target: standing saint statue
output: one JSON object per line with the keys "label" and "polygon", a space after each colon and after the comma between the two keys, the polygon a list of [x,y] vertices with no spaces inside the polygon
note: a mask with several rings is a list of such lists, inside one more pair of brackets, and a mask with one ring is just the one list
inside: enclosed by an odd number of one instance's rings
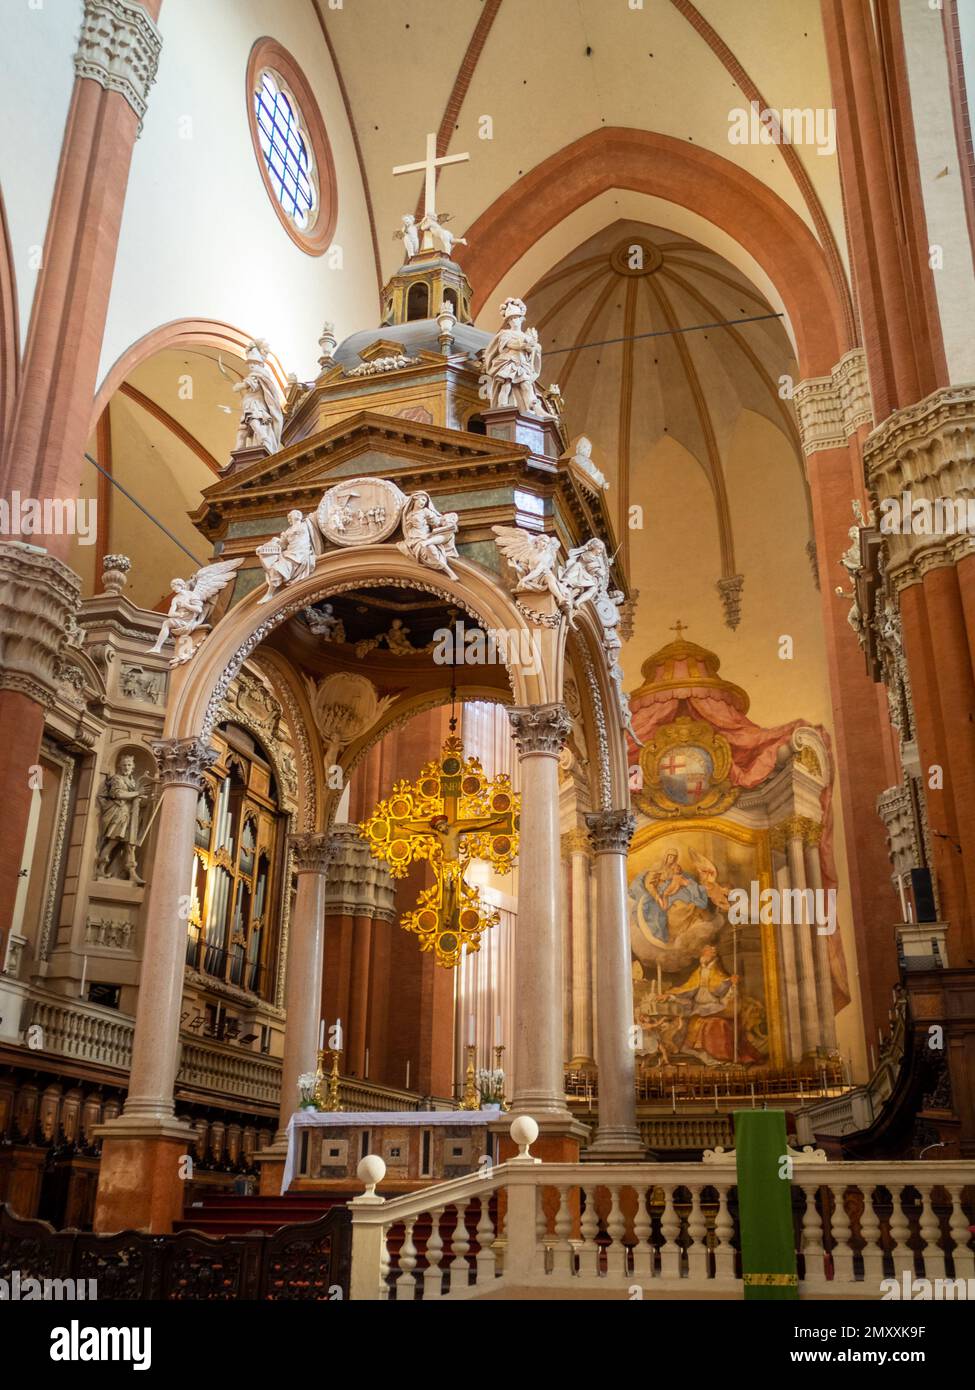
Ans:
{"label": "standing saint statue", "polygon": [[248,345],[246,352],[248,371],[244,378],[233,386],[233,390],[242,396],[242,412],[234,451],[262,446],[272,455],[280,449],[283,414],[274,377],[266,361],[268,346],[264,340],[257,340]]}
{"label": "standing saint statue", "polygon": [[258,602],[265,603],[271,599],[281,587],[297,580],[309,577],[314,571],[318,552],[315,543],[314,523],[311,517],[305,517],[299,509],[288,512],[288,526],[279,536],[259,547],[257,553],[265,572],[267,588],[266,592]]}
{"label": "standing saint statue", "polygon": [[[136,853],[140,840],[140,823],[142,803],[148,796],[146,777],[135,777],[135,761],[131,755],[125,755],[120,760],[115,772],[106,776],[104,785],[97,799],[99,810],[99,837],[95,874],[99,878],[122,877],[140,886],[145,884],[138,871]],[[121,859],[121,872],[111,873],[112,860]]]}
{"label": "standing saint statue", "polygon": [[483,350],[484,394],[489,397],[492,408],[506,408],[514,405],[521,413],[544,418],[554,418],[546,408],[536,390],[535,385],[541,373],[542,353],[536,329],[524,329],[526,306],[520,299],[509,298],[499,307],[504,324]]}
{"label": "standing saint statue", "polygon": [[442,572],[452,579],[458,578],[449,563],[449,558],[457,558],[456,535],[459,516],[455,513],[442,514],[432,505],[428,492],[420,491],[409,497],[401,515],[403,538],[396,546],[400,551],[426,566]]}

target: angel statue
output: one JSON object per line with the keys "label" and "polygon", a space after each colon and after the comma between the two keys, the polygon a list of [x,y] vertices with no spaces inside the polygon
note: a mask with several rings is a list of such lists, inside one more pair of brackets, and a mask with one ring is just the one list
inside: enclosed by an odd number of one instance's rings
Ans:
{"label": "angel statue", "polygon": [[420,245],[419,231],[416,225],[414,216],[406,213],[402,218],[402,228],[394,234],[395,238],[403,240],[405,256],[407,262],[419,253]]}
{"label": "angel statue", "polygon": [[311,517],[305,517],[299,509],[288,512],[288,526],[279,536],[259,547],[256,552],[265,571],[267,590],[258,602],[265,603],[271,599],[281,587],[297,580],[309,577],[314,570],[318,552],[316,548],[314,523]]}
{"label": "angel statue", "polygon": [[243,563],[243,556],[234,559],[221,561],[202,567],[189,581],[174,577],[171,584],[173,595],[167,617],[162,624],[155,644],[148,651],[161,654],[164,643],[172,636],[176,643],[175,655],[170,662],[171,667],[181,664],[193,657],[195,648],[192,634],[204,624],[213,599],[229,583],[234,571]]}
{"label": "angel statue", "polygon": [[[610,575],[609,560],[604,542],[598,538],[592,538],[584,544],[569,551],[564,569],[561,576],[561,584],[567,598],[569,623],[575,627],[575,612],[583,603],[590,601],[594,603],[607,594]],[[605,614],[599,614],[605,625]]]}
{"label": "angel statue", "polygon": [[482,396],[490,400],[491,408],[509,408],[513,403],[521,413],[549,419],[554,418],[537,393],[535,385],[541,373],[542,355],[537,329],[524,329],[526,306],[520,299],[508,298],[500,307],[503,325],[483,350]]}
{"label": "angel statue", "polygon": [[445,213],[425,216],[420,225],[421,232],[428,232],[434,244],[434,249],[449,258],[452,257],[454,245],[467,245],[466,238],[456,236],[448,230],[445,224],[451,215]]}
{"label": "angel statue", "polygon": [[263,340],[257,340],[248,345],[246,355],[248,366],[247,375],[231,389],[242,396],[242,410],[235,447],[235,451],[263,446],[270,455],[280,450],[283,414],[274,377],[266,361],[269,345]]}
{"label": "angel statue", "polygon": [[397,543],[397,548],[404,554],[431,568],[442,572],[452,579],[458,579],[449,564],[449,559],[458,557],[456,538],[458,515],[454,512],[442,514],[431,504],[429,493],[422,491],[411,495],[404,506],[401,517],[403,540]]}
{"label": "angel statue", "polygon": [[516,571],[519,579],[514,592],[549,592],[561,607],[566,604],[566,594],[561,585],[560,576],[556,571],[560,542],[556,536],[532,533],[519,527],[496,525],[492,527],[496,539],[496,543],[510,567]]}

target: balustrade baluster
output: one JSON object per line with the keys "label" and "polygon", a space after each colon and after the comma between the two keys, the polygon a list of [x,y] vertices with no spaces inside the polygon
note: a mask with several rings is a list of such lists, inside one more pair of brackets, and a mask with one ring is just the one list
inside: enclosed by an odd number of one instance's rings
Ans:
{"label": "balustrade baluster", "polygon": [[910,1222],[903,1206],[905,1189],[894,1183],[889,1186],[892,1203],[892,1209],[889,1226],[892,1248],[891,1252],[895,1278],[900,1282],[903,1271],[908,1271],[913,1280],[915,1272],[914,1255],[908,1244],[910,1237]]}
{"label": "balustrade baluster", "polygon": [[[382,1229],[381,1251],[380,1258],[380,1279],[379,1296],[381,1301],[390,1300],[391,1292],[388,1280],[391,1264],[388,1243],[389,1232],[392,1228],[386,1224]],[[395,1290],[391,1295],[395,1298]]]}
{"label": "balustrade baluster", "polygon": [[706,1280],[708,1276],[708,1265],[706,1240],[707,1226],[701,1204],[702,1184],[693,1184],[688,1186],[691,1196],[691,1208],[687,1222],[687,1231],[689,1242],[687,1253],[688,1275],[689,1279]]}
{"label": "balustrade baluster", "polygon": [[469,1286],[470,1265],[467,1258],[470,1246],[466,1222],[467,1206],[466,1200],[462,1200],[456,1204],[456,1223],[451,1243],[453,1258],[450,1268],[451,1280],[451,1288],[455,1290]]}
{"label": "balustrade baluster", "polygon": [[865,1183],[861,1186],[863,1201],[863,1210],[860,1220],[860,1232],[864,1242],[862,1254],[864,1283],[871,1288],[878,1287],[884,1276],[883,1263],[883,1250],[880,1242],[881,1230],[879,1219],[874,1208],[874,1195],[877,1190],[875,1184]]}
{"label": "balustrade baluster", "polygon": [[423,1299],[427,1300],[441,1297],[443,1288],[443,1271],[441,1267],[444,1245],[440,1231],[440,1220],[445,1208],[441,1207],[430,1211],[431,1230],[426,1243],[426,1254],[427,1266],[423,1274]]}
{"label": "balustrade baluster", "polygon": [[617,1184],[613,1184],[609,1187],[610,1207],[607,1220],[607,1232],[610,1242],[607,1249],[607,1275],[621,1277],[627,1274],[627,1249],[623,1242],[625,1226],[620,1197],[622,1188]]}
{"label": "balustrade baluster", "polygon": [[818,1185],[814,1183],[801,1185],[805,1198],[805,1206],[802,1219],[801,1248],[805,1269],[803,1281],[803,1289],[821,1291],[829,1287],[826,1277],[825,1256],[823,1241],[823,1225],[817,1206]]}
{"label": "balustrade baluster", "polygon": [[834,1283],[848,1284],[854,1282],[853,1251],[850,1241],[852,1230],[845,1202],[846,1184],[830,1185],[834,1200],[830,1223],[831,1234],[833,1239],[832,1255]]}
{"label": "balustrade baluster", "polygon": [[674,1188],[668,1184],[664,1187],[665,1197],[664,1209],[661,1220],[661,1230],[664,1240],[660,1248],[661,1274],[662,1279],[679,1279],[681,1252],[676,1242],[681,1223],[674,1205]]}
{"label": "balustrade baluster", "polygon": [[634,1220],[634,1234],[636,1242],[633,1251],[633,1274],[636,1279],[650,1279],[653,1275],[654,1250],[650,1242],[652,1227],[650,1208],[652,1189],[639,1187],[634,1189],[636,1204]]}
{"label": "balustrade baluster", "polygon": [[535,1189],[535,1209],[536,1213],[535,1226],[535,1263],[537,1272],[544,1274],[548,1273],[550,1256],[548,1245],[548,1220],[544,1208],[544,1188],[538,1185]]}
{"label": "balustrade baluster", "polygon": [[714,1223],[715,1246],[714,1255],[715,1280],[733,1280],[735,1276],[735,1250],[733,1245],[734,1223],[730,1212],[728,1198],[731,1184],[722,1183],[714,1185],[718,1195],[718,1208]]}
{"label": "balustrade baluster", "polygon": [[569,1238],[572,1227],[571,1204],[571,1195],[574,1189],[568,1185],[558,1188],[560,1200],[554,1223],[555,1241],[552,1254],[552,1273],[566,1276],[574,1273],[574,1255]]}
{"label": "balustrade baluster", "polygon": [[417,1282],[413,1272],[417,1264],[417,1251],[412,1239],[416,1217],[404,1221],[404,1235],[399,1254],[399,1265],[400,1273],[395,1286],[396,1300],[401,1301],[410,1301],[415,1299]]}
{"label": "balustrade baluster", "polygon": [[917,1186],[921,1198],[920,1233],[923,1243],[921,1251],[923,1274],[928,1280],[945,1277],[945,1255],[938,1243],[942,1233],[939,1221],[933,1209],[932,1195],[932,1184],[924,1183]]}
{"label": "balustrade baluster", "polygon": [[480,1207],[479,1218],[476,1229],[477,1233],[478,1251],[475,1262],[476,1283],[480,1286],[492,1282],[495,1276],[496,1256],[493,1247],[495,1228],[490,1213],[490,1202],[491,1194],[485,1193],[480,1196]]}
{"label": "balustrade baluster", "polygon": [[964,1189],[961,1185],[951,1185],[947,1190],[952,1202],[952,1208],[949,1220],[949,1228],[954,1247],[952,1253],[954,1277],[968,1279],[975,1278],[975,1252],[971,1249],[969,1223],[962,1206],[962,1193]]}
{"label": "balustrade baluster", "polygon": [[578,1258],[578,1269],[580,1277],[595,1278],[599,1272],[599,1252],[596,1240],[599,1228],[595,1197],[595,1187],[590,1185],[583,1188],[584,1205],[580,1226],[581,1245]]}

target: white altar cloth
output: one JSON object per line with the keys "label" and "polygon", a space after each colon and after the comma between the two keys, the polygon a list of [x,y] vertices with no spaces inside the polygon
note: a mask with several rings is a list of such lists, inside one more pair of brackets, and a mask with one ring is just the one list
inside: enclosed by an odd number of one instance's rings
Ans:
{"label": "white altar cloth", "polygon": [[287,1130],[288,1150],[281,1188],[282,1195],[288,1191],[295,1174],[298,1133],[303,1128],[349,1126],[361,1128],[388,1126],[434,1127],[447,1125],[472,1127],[487,1124],[501,1115],[500,1105],[491,1105],[478,1110],[383,1112],[334,1112],[303,1109],[296,1111],[289,1120]]}

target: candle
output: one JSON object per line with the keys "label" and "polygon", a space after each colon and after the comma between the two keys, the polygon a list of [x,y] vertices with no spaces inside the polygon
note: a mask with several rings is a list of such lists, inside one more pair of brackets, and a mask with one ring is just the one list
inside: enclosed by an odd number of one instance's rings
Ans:
{"label": "candle", "polygon": [[497,1042],[501,1042],[502,1030],[502,1023],[501,1016],[499,1013],[496,1017],[495,1034]]}
{"label": "candle", "polygon": [[755,1089],[754,1082],[750,1082],[751,1099],[751,1103],[753,1110],[756,1104],[755,1093]]}
{"label": "candle", "polygon": [[474,1016],[472,1013],[469,1017],[468,1044],[472,1046],[475,1046],[475,1025]]}
{"label": "candle", "polygon": [[320,1021],[319,1038],[319,1044],[318,1042],[319,1051],[323,1051],[324,1047],[325,1021],[323,1016]]}
{"label": "candle", "polygon": [[338,1051],[342,1051],[343,1047],[343,1036],[341,1020],[342,1019],[338,1018],[333,1029],[335,1035],[334,1044],[334,1050]]}
{"label": "candle", "polygon": [[873,1046],[871,1044],[869,1049],[870,1053],[870,1059],[871,1073],[875,1072],[875,1055]]}
{"label": "candle", "polygon": [[408,1058],[406,1066],[406,1074],[405,1089],[409,1090],[410,1086],[410,1061]]}
{"label": "candle", "polygon": [[672,1085],[672,1109],[673,1113],[676,1113],[676,1090],[675,1085]]}
{"label": "candle", "polygon": [[366,1047],[365,1054],[364,1075],[365,1079],[368,1079],[369,1073],[369,1049]]}
{"label": "candle", "polygon": [[715,1112],[719,1111],[718,1110],[718,1087],[716,1082],[714,1088],[714,1104]]}
{"label": "candle", "polygon": [[83,965],[81,981],[79,991],[79,998],[84,998],[84,994],[87,972],[87,955],[83,955]]}

